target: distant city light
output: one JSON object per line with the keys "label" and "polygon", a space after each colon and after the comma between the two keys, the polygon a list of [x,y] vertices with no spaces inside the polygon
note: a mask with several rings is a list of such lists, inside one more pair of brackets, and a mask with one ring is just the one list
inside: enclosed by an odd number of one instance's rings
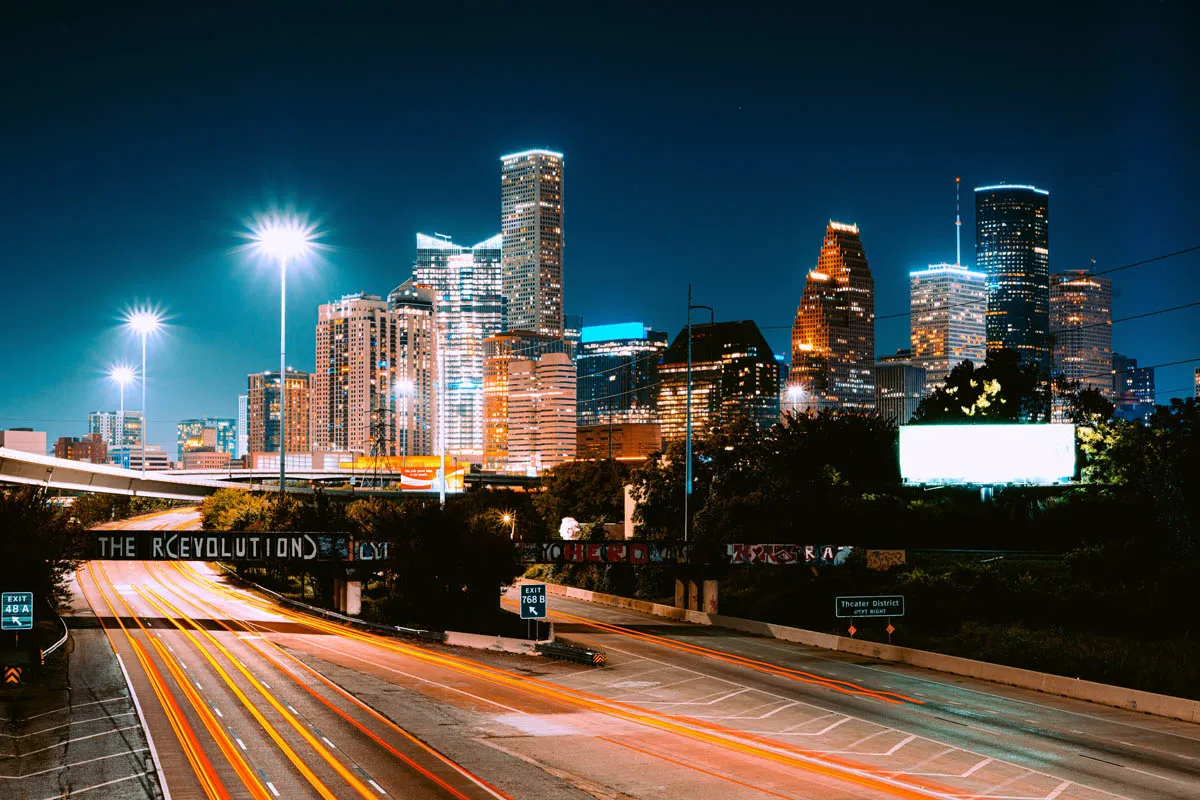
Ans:
{"label": "distant city light", "polygon": [[413,395],[414,391],[414,383],[411,379],[405,378],[399,378],[395,384],[395,390],[397,394],[402,397],[409,397]]}
{"label": "distant city light", "polygon": [[629,322],[594,326],[583,326],[581,330],[581,343],[588,343],[634,339],[643,340],[647,338],[646,327],[642,322]]}

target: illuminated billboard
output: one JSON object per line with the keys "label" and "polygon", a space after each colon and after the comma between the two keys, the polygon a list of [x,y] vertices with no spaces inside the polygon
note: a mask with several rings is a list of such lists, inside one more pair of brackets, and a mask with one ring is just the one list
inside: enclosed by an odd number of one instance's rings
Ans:
{"label": "illuminated billboard", "polygon": [[907,425],[899,428],[900,471],[904,482],[912,484],[959,484],[982,485],[1020,484],[1056,484],[1070,481],[1075,472],[1075,445],[1074,426],[1069,424],[976,424],[972,425]]}

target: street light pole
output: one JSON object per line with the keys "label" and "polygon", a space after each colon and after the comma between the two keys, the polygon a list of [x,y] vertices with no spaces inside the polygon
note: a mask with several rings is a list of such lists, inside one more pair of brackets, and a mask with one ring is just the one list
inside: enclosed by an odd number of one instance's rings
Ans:
{"label": "street light pole", "polygon": [[146,409],[146,388],[147,380],[146,357],[148,331],[143,330],[141,337],[141,354],[142,360],[141,401],[143,418],[141,442],[141,461],[143,480],[146,475],[146,443],[148,435],[148,415]]}
{"label": "street light pole", "polygon": [[279,435],[279,490],[281,501],[285,494],[286,421],[287,399],[286,389],[286,272],[286,256],[280,255],[279,264],[281,280],[280,352],[280,412]]}
{"label": "street light pole", "polygon": [[143,479],[146,472],[146,455],[148,431],[148,415],[146,410],[147,360],[147,338],[158,331],[162,323],[162,314],[158,311],[151,308],[136,308],[128,311],[123,318],[126,327],[140,335],[142,364],[141,379],[143,422],[141,432],[141,454]]}
{"label": "street light pole", "polygon": [[696,305],[692,303],[692,290],[690,282],[688,288],[687,323],[687,362],[686,407],[685,464],[685,484],[684,507],[683,538],[686,543],[689,538],[690,517],[689,512],[689,500],[693,490],[692,453],[692,348],[692,311],[696,309],[702,309],[710,311],[710,326],[715,325],[715,314],[712,306],[702,305]]}

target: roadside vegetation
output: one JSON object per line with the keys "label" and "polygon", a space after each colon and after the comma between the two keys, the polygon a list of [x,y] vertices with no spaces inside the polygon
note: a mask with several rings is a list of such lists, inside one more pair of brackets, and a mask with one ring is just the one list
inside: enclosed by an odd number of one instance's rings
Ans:
{"label": "roadside vegetation", "polygon": [[[35,620],[53,619],[51,613],[67,596],[70,577],[83,551],[86,533],[80,525],[71,519],[70,511],[49,503],[45,490],[30,488],[0,489],[0,586],[6,591],[28,591],[33,593],[39,607],[35,612]],[[62,633],[58,626],[48,626],[51,633]]]}

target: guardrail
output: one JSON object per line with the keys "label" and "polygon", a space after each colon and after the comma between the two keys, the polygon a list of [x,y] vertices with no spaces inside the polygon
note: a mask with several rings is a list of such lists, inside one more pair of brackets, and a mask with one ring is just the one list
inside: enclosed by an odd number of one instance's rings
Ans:
{"label": "guardrail", "polygon": [[544,655],[565,660],[597,666],[603,666],[606,662],[606,653],[559,642],[536,643],[535,649]]}
{"label": "guardrail", "polygon": [[69,632],[64,619],[59,614],[58,618],[60,623],[63,627],[63,633],[62,637],[47,648],[41,651],[41,660],[44,663],[46,657],[54,652],[65,644],[69,636]]}
{"label": "guardrail", "polygon": [[445,643],[447,637],[445,632],[386,625],[362,620],[291,599],[241,576],[224,564],[218,563],[219,567],[234,581],[268,595],[281,604],[302,610],[308,613],[347,624],[415,639],[440,643]]}

